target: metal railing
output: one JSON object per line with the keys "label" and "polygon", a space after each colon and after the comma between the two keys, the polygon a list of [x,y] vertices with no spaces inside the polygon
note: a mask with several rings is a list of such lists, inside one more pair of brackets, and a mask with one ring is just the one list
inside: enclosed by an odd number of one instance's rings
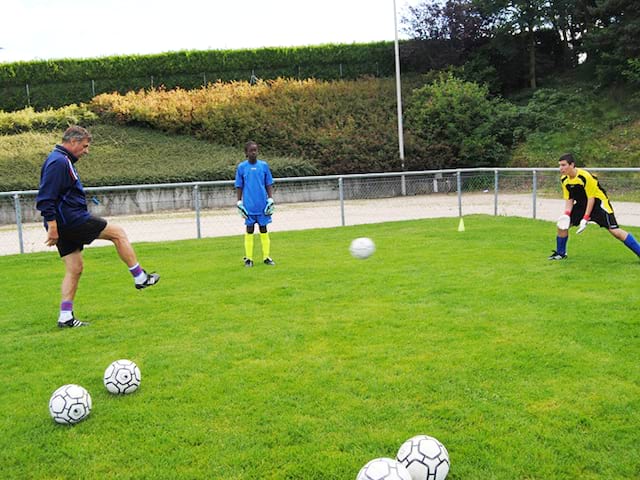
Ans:
{"label": "metal railing", "polygon": [[[274,186],[277,210],[273,226],[282,230],[340,226],[408,219],[435,217],[461,217],[468,214],[513,215],[546,220],[555,219],[563,207],[559,185],[559,174],[556,168],[477,168],[408,172],[277,178]],[[92,213],[125,224],[132,241],[156,241],[240,234],[244,229],[235,211],[236,194],[231,180],[216,181],[117,186],[89,187],[85,189]],[[45,250],[42,244],[44,236],[40,214],[35,208],[35,190],[0,193],[0,255]],[[608,191],[620,222],[629,225],[640,224],[640,208],[633,201],[640,200],[640,168],[592,168]],[[617,205],[622,205],[625,215],[620,215]]]}

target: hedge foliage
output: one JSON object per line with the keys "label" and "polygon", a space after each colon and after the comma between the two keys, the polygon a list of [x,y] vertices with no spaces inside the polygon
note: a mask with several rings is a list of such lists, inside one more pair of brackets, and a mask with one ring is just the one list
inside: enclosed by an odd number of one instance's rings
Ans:
{"label": "hedge foliage", "polygon": [[[82,166],[83,179],[91,185],[98,185],[229,179],[242,152],[242,145],[250,138],[258,141],[276,176],[292,176],[399,170],[395,85],[392,79],[364,79],[356,81],[279,80],[250,83],[217,84],[193,90],[157,90],[100,95],[90,104],[40,112],[28,109],[12,113],[0,113],[0,190],[35,188],[41,162],[69,123],[90,125],[95,138],[91,156]],[[517,105],[489,95],[485,88],[449,75],[432,75],[417,77],[403,77],[405,166],[408,170],[485,166],[550,166],[561,152],[573,151],[589,166],[633,166],[638,164],[636,141],[640,116],[628,92],[595,92],[574,85],[561,89],[540,89],[519,101]]]}
{"label": "hedge foliage", "polygon": [[252,74],[263,79],[285,78],[353,79],[364,75],[391,76],[394,71],[394,51],[392,42],[375,42],[363,44],[334,44],[299,47],[282,47],[235,50],[184,51],[150,55],[115,56],[92,59],[71,59],[23,62],[0,64],[0,110],[15,110],[30,106],[39,109],[89,101],[97,93],[121,92],[163,86],[170,89],[179,86],[186,89],[196,88],[215,81],[249,80]]}
{"label": "hedge foliage", "polygon": [[36,130],[42,130],[65,129],[67,126],[77,124],[90,125],[99,117],[85,106],[80,106],[73,104],[57,109],[49,109],[39,112],[34,111],[31,107],[18,111],[12,112],[5,112],[0,110],[0,134],[11,134]]}
{"label": "hedge foliage", "polygon": [[169,132],[196,136],[220,145],[233,145],[250,138],[272,151],[313,161],[322,174],[354,173],[399,170],[395,83],[392,79],[365,79],[357,81],[332,81],[306,80],[300,81],[278,79],[271,81],[260,81],[253,86],[247,82],[218,83],[194,90],[159,90],[132,92],[125,94],[103,94],[94,98],[90,106],[102,119],[122,124],[147,126]]}

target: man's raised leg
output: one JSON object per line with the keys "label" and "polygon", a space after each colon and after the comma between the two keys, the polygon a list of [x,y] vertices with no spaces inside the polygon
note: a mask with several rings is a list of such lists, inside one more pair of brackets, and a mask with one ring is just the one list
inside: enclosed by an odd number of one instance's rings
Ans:
{"label": "man's raised leg", "polygon": [[142,289],[157,284],[160,278],[159,274],[153,273],[147,273],[138,263],[135,252],[123,228],[116,225],[108,224],[100,234],[98,238],[111,241],[114,245],[120,258],[127,266],[134,279],[135,285],[137,289]]}

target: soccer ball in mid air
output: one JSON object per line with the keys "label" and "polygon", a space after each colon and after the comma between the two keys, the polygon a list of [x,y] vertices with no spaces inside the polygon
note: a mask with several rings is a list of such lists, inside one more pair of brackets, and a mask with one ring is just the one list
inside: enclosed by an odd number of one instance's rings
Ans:
{"label": "soccer ball in mid air", "polygon": [[444,445],[435,438],[425,435],[419,435],[411,438],[404,442],[400,448],[397,455],[397,461],[404,465],[411,475],[412,480],[443,480],[447,477],[450,466],[449,454]]}
{"label": "soccer ball in mid air", "polygon": [[375,251],[375,244],[370,238],[362,237],[353,240],[350,245],[349,250],[352,256],[361,259],[365,259],[371,256]]}
{"label": "soccer ball in mid air", "polygon": [[139,368],[133,361],[122,359],[112,362],[107,368],[104,373],[104,384],[108,391],[114,394],[126,394],[134,392],[139,386],[141,382],[141,373]]}
{"label": "soccer ball in mid air", "polygon": [[404,466],[398,462],[390,458],[377,458],[364,465],[358,474],[356,480],[412,480],[410,474]]}
{"label": "soccer ball in mid air", "polygon": [[49,404],[49,410],[52,417],[56,423],[65,424],[74,424],[79,422],[88,416],[92,407],[92,400],[90,395],[87,390],[78,385],[72,384],[68,384],[62,386],[55,390],[50,399]]}

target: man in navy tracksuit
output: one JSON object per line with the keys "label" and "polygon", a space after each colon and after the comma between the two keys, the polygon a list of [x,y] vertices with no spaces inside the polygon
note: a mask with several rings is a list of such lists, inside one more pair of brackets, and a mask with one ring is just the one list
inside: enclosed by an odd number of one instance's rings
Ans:
{"label": "man in navy tracksuit", "polygon": [[105,219],[91,215],[88,210],[84,190],[74,165],[82,156],[88,153],[92,137],[86,129],[78,126],[73,126],[64,131],[61,145],[56,145],[45,161],[42,167],[39,189],[36,199],[36,206],[44,218],[44,225],[47,232],[46,244],[51,247],[55,244],[65,264],[65,275],[62,282],[62,298],[58,323],[58,327],[80,327],[88,324],[75,318],[73,311],[73,303],[83,268],[82,252],[84,245],[89,244],[96,239],[103,239],[113,242],[120,257],[127,265],[134,279],[135,287],[141,289],[155,285],[159,280],[159,275],[147,272],[140,267],[133,249],[124,230],[119,226],[108,224]]}

